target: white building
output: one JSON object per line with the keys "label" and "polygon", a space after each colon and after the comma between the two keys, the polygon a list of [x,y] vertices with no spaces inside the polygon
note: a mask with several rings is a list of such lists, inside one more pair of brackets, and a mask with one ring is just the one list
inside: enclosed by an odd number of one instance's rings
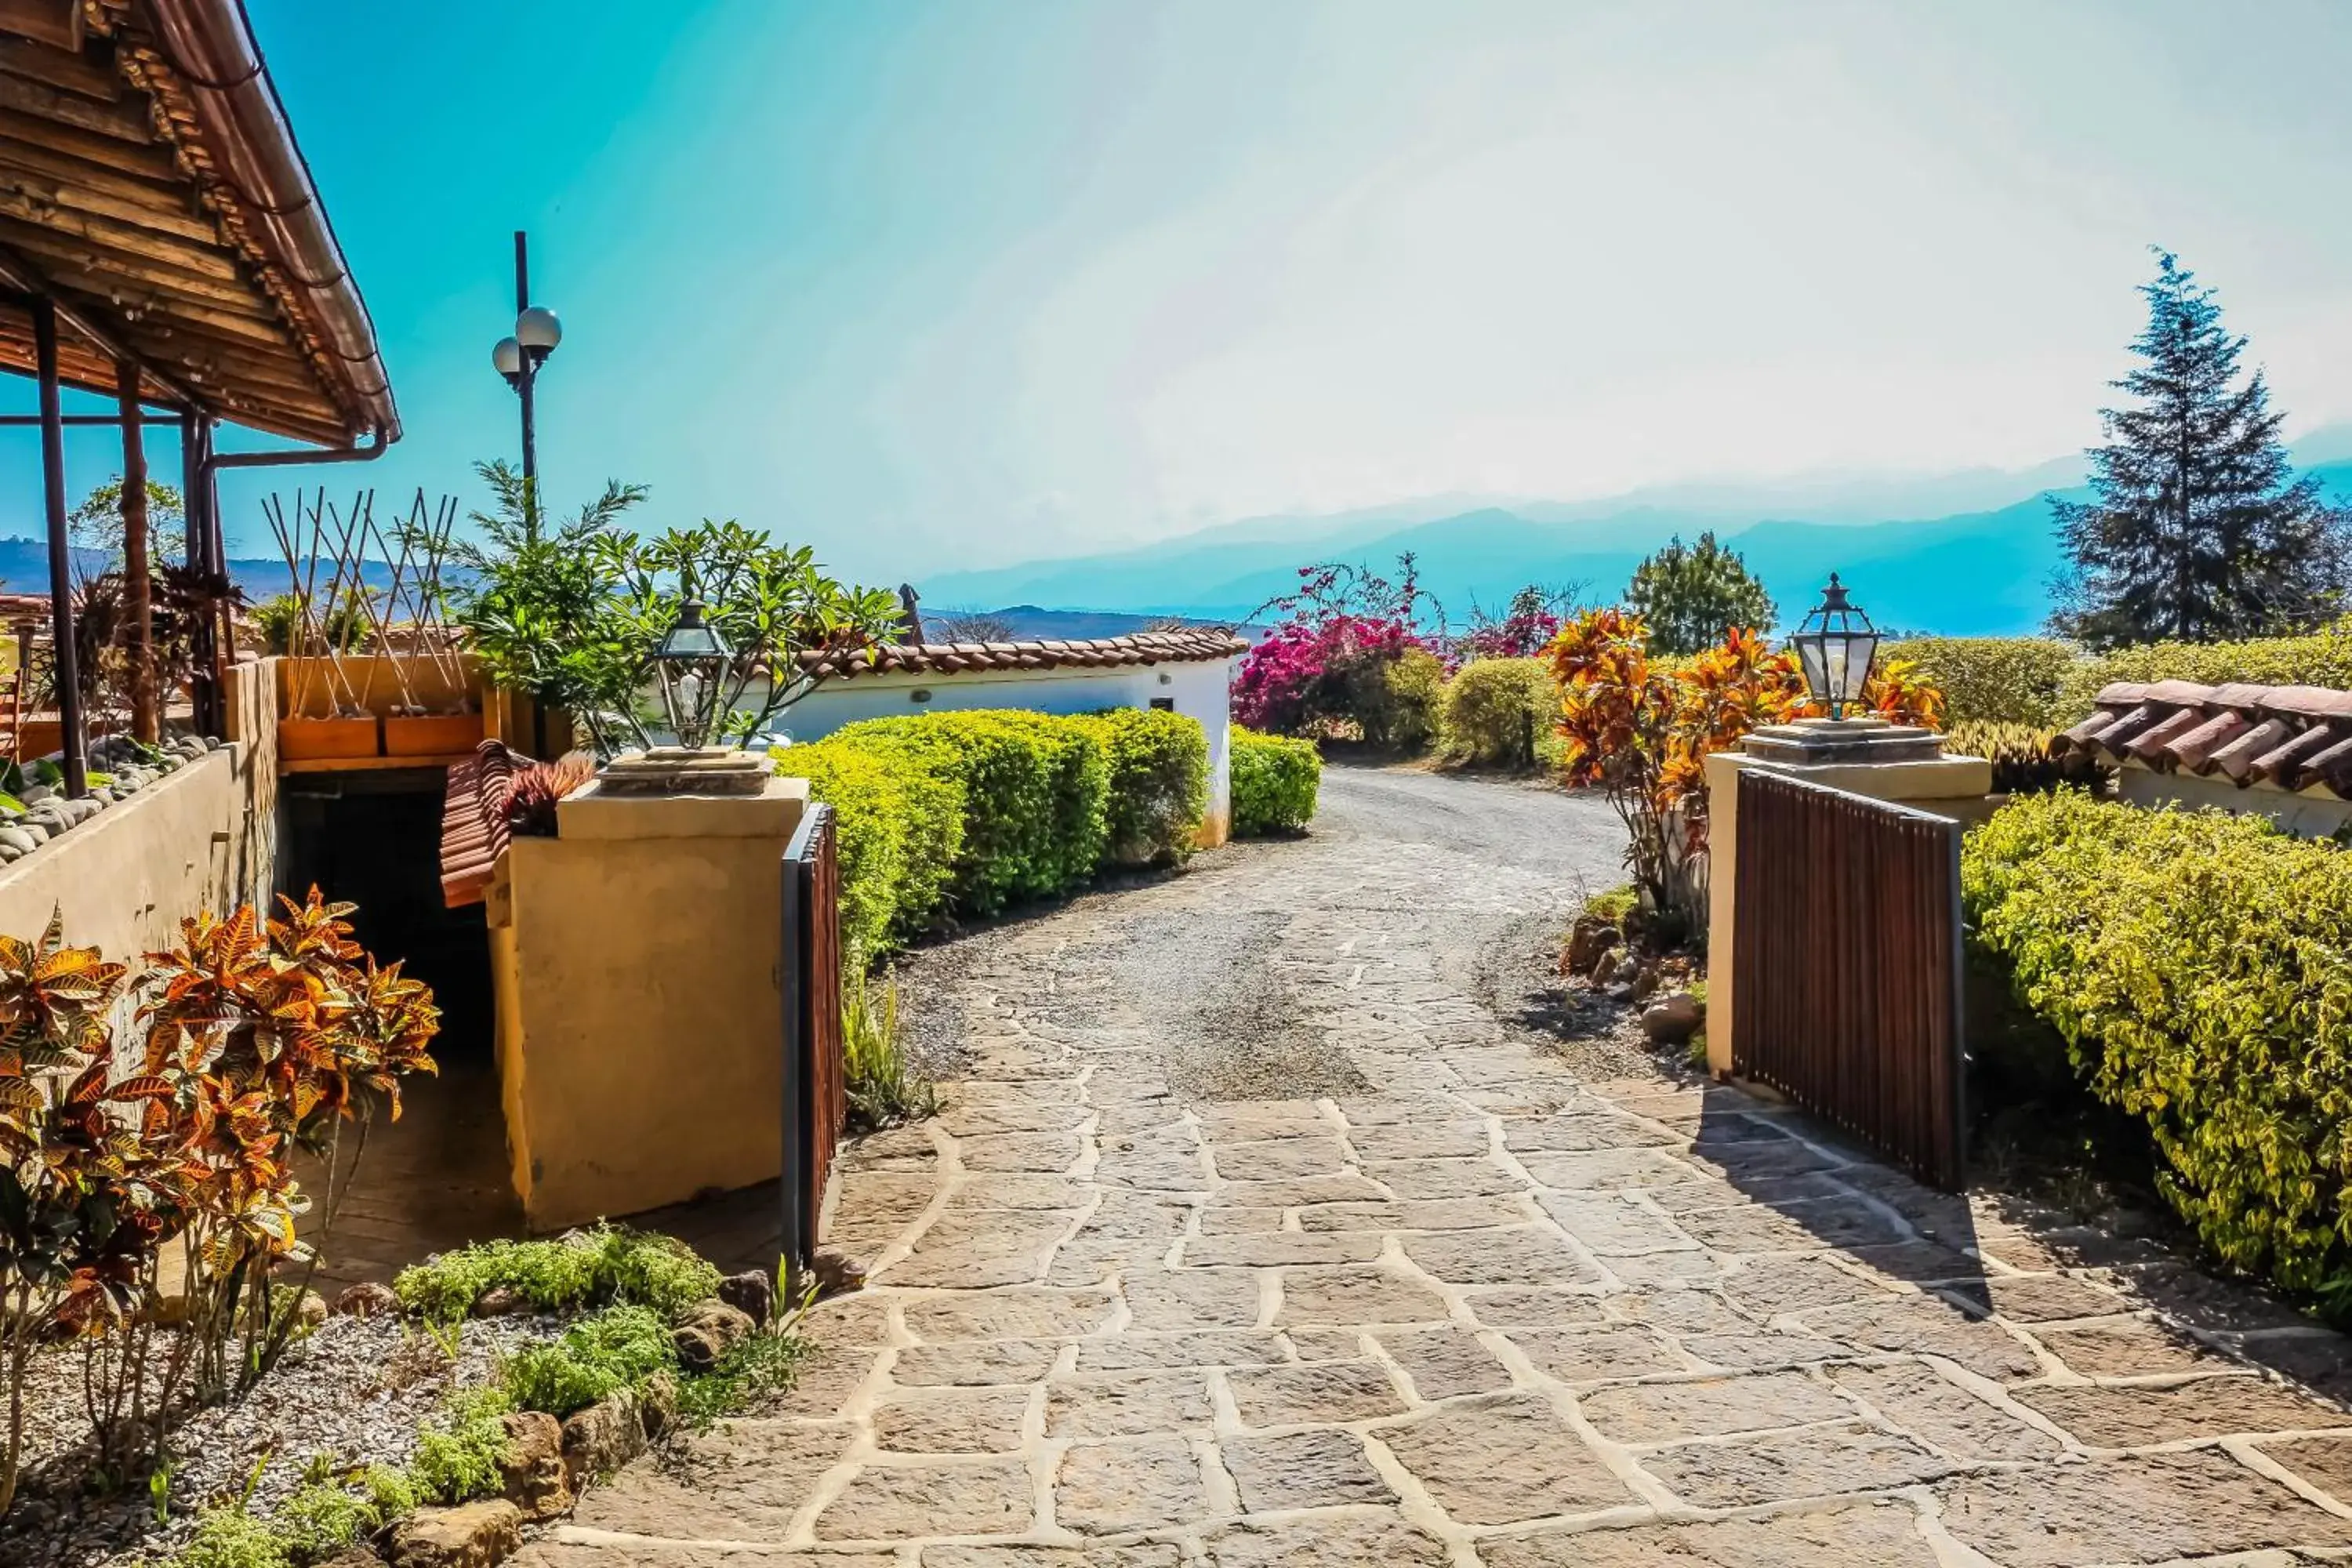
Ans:
{"label": "white building", "polygon": [[1167,709],[1197,720],[1204,729],[1209,749],[1208,808],[1202,834],[1204,844],[1221,843],[1230,831],[1229,688],[1233,663],[1250,646],[1245,638],[1220,627],[1192,627],[1096,639],[886,645],[837,653],[803,653],[803,668],[824,675],[821,684],[778,716],[778,731],[795,743],[815,741],[848,724],[867,719],[952,710],[1017,709],[1071,715],[1118,707]]}

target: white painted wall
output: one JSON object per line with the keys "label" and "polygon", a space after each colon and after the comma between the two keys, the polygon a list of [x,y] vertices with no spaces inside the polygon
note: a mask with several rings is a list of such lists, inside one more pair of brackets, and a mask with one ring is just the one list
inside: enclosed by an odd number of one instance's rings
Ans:
{"label": "white painted wall", "polygon": [[1017,709],[1055,714],[1072,714],[1116,707],[1149,708],[1156,699],[1171,700],[1174,710],[1200,721],[1207,737],[1209,804],[1202,838],[1213,845],[1225,838],[1230,825],[1229,709],[1231,658],[1096,668],[990,669],[958,673],[865,674],[827,681],[779,715],[771,727],[796,743],[816,741],[848,724],[868,719],[956,710]]}
{"label": "white painted wall", "polygon": [[2188,807],[2214,807],[2236,814],[2262,814],[2293,835],[2307,837],[2328,837],[2352,825],[2352,805],[2321,789],[2297,794],[2262,784],[2241,788],[2225,777],[2204,777],[2189,773],[2156,772],[2135,761],[2118,770],[2117,791],[2121,799],[2150,809],[2175,802]]}

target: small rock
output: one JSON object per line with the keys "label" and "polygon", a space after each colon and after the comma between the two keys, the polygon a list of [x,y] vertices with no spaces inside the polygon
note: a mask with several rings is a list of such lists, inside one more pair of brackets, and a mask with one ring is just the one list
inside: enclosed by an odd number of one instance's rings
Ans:
{"label": "small rock", "polygon": [[666,1371],[652,1374],[639,1392],[639,1416],[647,1439],[657,1439],[676,1425],[678,1414],[678,1388],[674,1375]]}
{"label": "small rock", "polygon": [[718,1299],[745,1313],[756,1326],[764,1326],[769,1321],[774,1306],[774,1278],[765,1270],[752,1269],[722,1279],[718,1287]]}
{"label": "small rock", "polygon": [[58,793],[54,787],[41,784],[32,784],[23,790],[17,797],[28,807],[57,797]]}
{"label": "small rock", "polygon": [[521,1515],[516,1506],[501,1497],[447,1509],[423,1510],[398,1525],[393,1533],[390,1560],[394,1568],[491,1568],[520,1545]]}
{"label": "small rock", "polygon": [[1668,1045],[1685,1042],[1696,1031],[1703,1020],[1704,1011],[1696,998],[1686,993],[1679,993],[1651,1003],[1640,1015],[1639,1023],[1645,1035],[1654,1043]]}
{"label": "small rock", "polygon": [[1655,994],[1662,983],[1662,976],[1657,966],[1654,963],[1642,965],[1631,982],[1633,988],[1632,996],[1633,1000],[1643,1000]]}
{"label": "small rock", "polygon": [[[562,1463],[567,1486],[576,1492],[596,1479],[611,1474],[646,1449],[648,1435],[645,1407],[633,1391],[623,1390],[572,1415],[562,1425],[561,1437]],[[668,1391],[670,1408],[663,1418],[665,1426],[674,1418],[675,1384]]]}
{"label": "small rock", "polygon": [[387,1568],[382,1557],[366,1545],[353,1544],[320,1563],[316,1568]]}
{"label": "small rock", "polygon": [[317,1290],[305,1289],[296,1308],[296,1321],[304,1331],[315,1330],[324,1324],[329,1315],[329,1306],[325,1300]]}
{"label": "small rock", "polygon": [[569,1511],[575,1499],[563,1452],[563,1427],[552,1415],[530,1410],[501,1416],[506,1434],[506,1446],[499,1459],[503,1495],[527,1520],[544,1521]]}
{"label": "small rock", "polygon": [[396,1313],[400,1309],[399,1298],[390,1287],[375,1281],[365,1281],[347,1287],[333,1299],[331,1310],[334,1314],[363,1320],[385,1313]]}
{"label": "small rock", "polygon": [[1608,985],[1615,982],[1618,968],[1629,960],[1626,951],[1621,944],[1606,949],[1594,962],[1589,973],[1591,983],[1597,987]]}
{"label": "small rock", "polygon": [[708,1372],[719,1363],[733,1346],[757,1331],[751,1318],[741,1310],[716,1299],[692,1305],[680,1313],[673,1324],[672,1342],[682,1366],[690,1373]]}
{"label": "small rock", "polygon": [[866,1271],[863,1262],[832,1249],[820,1249],[814,1255],[810,1269],[815,1279],[820,1297],[854,1292],[863,1289],[866,1281]]}
{"label": "small rock", "polygon": [[1623,943],[1623,936],[1621,928],[1583,916],[1572,927],[1565,959],[1565,973],[1589,975],[1601,955]]}
{"label": "small rock", "polygon": [[509,1315],[528,1309],[528,1300],[520,1292],[509,1286],[499,1285],[486,1291],[473,1303],[471,1314],[478,1319]]}

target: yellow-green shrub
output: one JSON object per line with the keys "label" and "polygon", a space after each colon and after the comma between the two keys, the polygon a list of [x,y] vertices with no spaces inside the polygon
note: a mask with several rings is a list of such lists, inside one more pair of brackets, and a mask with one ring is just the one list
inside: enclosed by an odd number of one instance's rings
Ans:
{"label": "yellow-green shrub", "polygon": [[1416,754],[1428,750],[1436,733],[1438,707],[1445,679],[1444,664],[1429,650],[1416,647],[1407,648],[1402,656],[1381,667],[1382,698],[1359,715],[1367,745],[1406,754]]}
{"label": "yellow-green shrub", "polygon": [[1880,649],[1880,660],[1908,659],[1945,695],[1947,724],[1978,721],[2028,725],[2038,729],[2059,728],[2058,707],[2062,689],[2084,656],[2074,645],[2054,639],[2028,637],[1926,637],[1893,641]]}
{"label": "yellow-green shrub", "polygon": [[2352,619],[2305,636],[2207,644],[2160,642],[2125,649],[2080,662],[2067,676],[2057,701],[2054,722],[2063,727],[2076,722],[2093,710],[2099,689],[2116,682],[2149,683],[2171,679],[2211,685],[2235,681],[2273,685],[2303,684],[2339,689],[2352,689]]}
{"label": "yellow-green shrub", "polygon": [[808,779],[813,797],[834,806],[840,876],[840,914],[844,944],[862,955],[877,954],[913,939],[944,903],[962,846],[966,798],[960,778],[923,765],[919,757],[879,736],[865,743],[827,741],[775,751],[777,772]]}
{"label": "yellow-green shrub", "polygon": [[835,806],[838,821],[844,943],[869,961],[936,924],[946,911],[992,915],[1015,901],[1066,892],[1093,877],[1108,858],[1136,863],[1177,858],[1189,850],[1205,806],[1207,745],[1197,721],[1172,713],[1130,710],[1066,717],[1014,710],[978,710],[880,719],[851,724],[823,740],[772,752],[779,773],[809,778],[813,795]]}
{"label": "yellow-green shrub", "polygon": [[1456,764],[1528,768],[1537,765],[1548,753],[1559,716],[1560,690],[1546,662],[1539,658],[1480,658],[1465,665],[1445,686],[1439,704],[1437,752],[1441,760]]}
{"label": "yellow-green shrub", "polygon": [[1230,731],[1229,772],[1233,833],[1238,837],[1303,830],[1315,813],[1322,764],[1319,753],[1311,742],[1285,737],[1265,736],[1234,724]]}
{"label": "yellow-green shrub", "polygon": [[1197,720],[1164,710],[1114,709],[1072,721],[1092,726],[1108,769],[1104,858],[1114,865],[1137,866],[1181,862],[1192,853],[1206,808],[1208,751],[1206,735]]}
{"label": "yellow-green shrub", "polygon": [[1976,943],[2010,967],[2017,996],[2058,1030],[2088,1087],[2100,1100],[2147,1121],[2163,1163],[2158,1180],[2167,1197],[2216,1254],[2237,1268],[2351,1305],[2352,1146],[2352,854],[2329,842],[2294,839],[2260,818],[2211,812],[2147,812],[2070,791],[2014,801],[1967,837],[1962,889]]}

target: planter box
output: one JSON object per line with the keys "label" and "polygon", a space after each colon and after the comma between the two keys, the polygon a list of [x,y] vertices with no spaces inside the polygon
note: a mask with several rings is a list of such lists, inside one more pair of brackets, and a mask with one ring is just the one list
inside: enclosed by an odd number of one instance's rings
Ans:
{"label": "planter box", "polygon": [[450,756],[472,752],[484,737],[483,715],[477,713],[410,715],[386,715],[383,719],[383,752],[386,756],[413,757]]}
{"label": "planter box", "polygon": [[378,719],[371,718],[281,719],[277,725],[278,750],[281,761],[370,758],[379,755]]}

